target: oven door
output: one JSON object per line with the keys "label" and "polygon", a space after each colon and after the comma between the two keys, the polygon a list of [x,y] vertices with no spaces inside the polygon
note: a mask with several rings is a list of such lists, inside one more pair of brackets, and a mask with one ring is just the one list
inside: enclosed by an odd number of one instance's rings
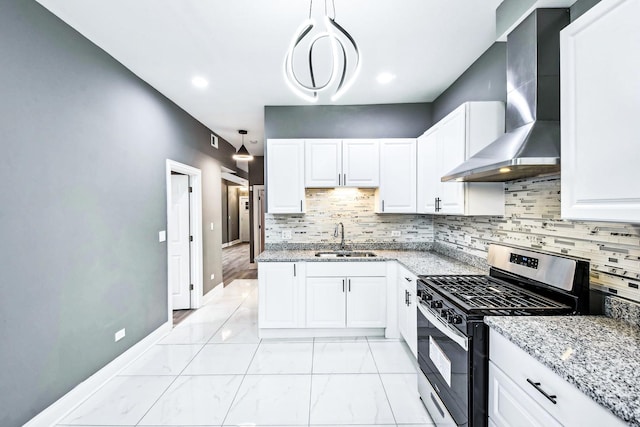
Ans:
{"label": "oven door", "polygon": [[[450,417],[440,414],[431,414],[436,422],[440,415],[443,415],[442,419],[453,419],[456,426],[469,426],[469,397],[470,377],[469,373],[470,361],[469,345],[471,340],[459,331],[442,320],[425,306],[419,302],[417,312],[418,342],[418,361],[422,372],[431,385],[446,408],[438,408],[446,411]],[[421,396],[425,402],[434,400],[429,396]],[[447,427],[452,424],[446,423]]]}

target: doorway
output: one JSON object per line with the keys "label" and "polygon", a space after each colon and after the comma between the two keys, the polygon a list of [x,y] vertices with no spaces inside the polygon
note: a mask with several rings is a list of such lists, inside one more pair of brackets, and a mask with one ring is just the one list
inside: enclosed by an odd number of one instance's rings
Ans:
{"label": "doorway", "polygon": [[265,190],[264,185],[253,185],[253,234],[254,238],[253,242],[254,252],[254,258],[258,256],[264,249],[265,230],[264,226],[265,212]]}
{"label": "doorway", "polygon": [[174,310],[186,310],[199,308],[201,304],[202,286],[202,194],[201,171],[197,168],[167,159],[166,164],[167,218],[167,268],[168,320],[173,326],[174,320]]}

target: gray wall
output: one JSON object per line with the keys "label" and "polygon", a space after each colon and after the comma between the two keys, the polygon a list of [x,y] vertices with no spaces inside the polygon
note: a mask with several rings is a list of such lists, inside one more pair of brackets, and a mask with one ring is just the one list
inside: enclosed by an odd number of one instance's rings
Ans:
{"label": "gray wall", "polygon": [[470,101],[501,101],[506,102],[506,43],[496,42],[486,51],[448,88],[433,102],[433,123],[437,122],[463,103]]}
{"label": "gray wall", "polygon": [[[3,202],[0,206],[0,334],[3,340],[0,351],[0,426],[20,426],[167,320],[167,282],[166,243],[158,243],[158,231],[166,229],[165,160],[169,158],[201,169],[203,178],[204,282],[206,291],[216,284],[208,279],[213,272],[218,280],[222,278],[221,260],[220,198],[221,162],[210,156],[218,156],[227,167],[236,168],[230,157],[235,150],[222,140],[218,151],[210,147],[210,131],[34,1],[4,0],[0,4],[0,147],[0,185]],[[124,327],[127,337],[114,344],[114,332]],[[210,232],[209,222],[219,225]]]}
{"label": "gray wall", "polygon": [[327,105],[311,106],[265,106],[265,138],[384,138],[403,137],[412,138],[420,135],[431,126],[431,103],[415,103],[411,104],[352,105],[346,106]]}
{"label": "gray wall", "polygon": [[588,10],[595,5],[601,1],[599,0],[579,0],[570,7],[570,18],[572,22],[578,18]]}

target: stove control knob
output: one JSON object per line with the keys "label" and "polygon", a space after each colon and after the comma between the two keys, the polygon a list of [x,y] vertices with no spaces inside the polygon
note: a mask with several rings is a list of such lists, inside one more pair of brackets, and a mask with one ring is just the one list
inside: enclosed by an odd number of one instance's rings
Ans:
{"label": "stove control knob", "polygon": [[449,323],[456,324],[460,324],[462,323],[462,319],[461,316],[453,314],[448,318]]}
{"label": "stove control knob", "polygon": [[448,309],[443,309],[440,311],[440,315],[442,318],[446,318],[448,319],[451,314],[451,311]]}
{"label": "stove control knob", "polygon": [[442,301],[440,300],[433,300],[432,302],[431,300],[430,307],[433,308],[442,308]]}

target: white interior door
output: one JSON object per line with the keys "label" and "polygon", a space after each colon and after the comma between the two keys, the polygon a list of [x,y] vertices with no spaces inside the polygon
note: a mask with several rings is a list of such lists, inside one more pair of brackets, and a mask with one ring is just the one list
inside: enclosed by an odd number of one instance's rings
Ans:
{"label": "white interior door", "polygon": [[189,197],[189,177],[185,175],[171,175],[171,202],[168,231],[168,242],[169,260],[171,264],[169,281],[172,292],[172,301],[173,309],[191,309],[190,292],[190,239],[189,208],[190,204]]}
{"label": "white interior door", "polygon": [[249,227],[249,196],[239,196],[239,235],[241,242],[249,242],[250,238]]}

